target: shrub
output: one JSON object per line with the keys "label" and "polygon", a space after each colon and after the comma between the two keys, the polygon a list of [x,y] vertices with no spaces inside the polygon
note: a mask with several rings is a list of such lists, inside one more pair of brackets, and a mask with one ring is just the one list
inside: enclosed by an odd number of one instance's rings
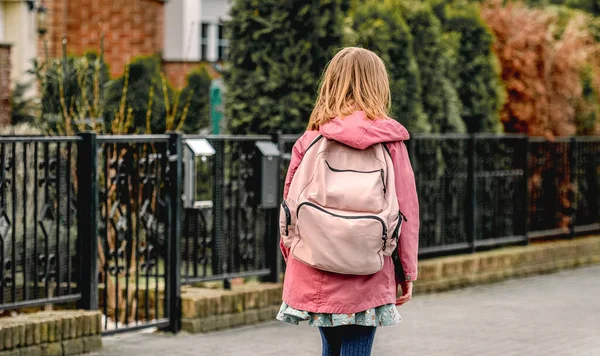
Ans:
{"label": "shrub", "polygon": [[209,113],[209,93],[211,81],[210,77],[207,71],[204,67],[200,67],[191,71],[187,77],[187,84],[183,89],[180,95],[183,100],[180,100],[180,106],[179,111],[184,112],[187,98],[190,98],[187,116],[182,128],[182,132],[193,133],[198,133],[201,129],[210,126]]}
{"label": "shrub", "polygon": [[500,67],[492,49],[494,38],[492,33],[480,15],[480,7],[476,4],[471,4],[457,0],[430,0],[434,11],[441,21],[443,30],[458,42],[457,58],[454,68],[457,74],[456,86],[461,103],[461,116],[467,127],[468,132],[502,132],[502,127],[499,112],[504,102],[505,95],[500,76]]}
{"label": "shrub", "polygon": [[[166,126],[165,119],[167,115],[166,107],[169,100],[173,95],[173,88],[161,77],[161,61],[159,57],[150,56],[136,58],[131,62],[123,75],[107,83],[106,102],[106,119],[107,123],[113,122],[119,116],[130,116],[132,123],[127,131],[141,131],[164,132]],[[150,125],[146,126],[148,118]]]}
{"label": "shrub", "polygon": [[130,63],[122,76],[113,80],[107,84],[106,105],[106,123],[114,123],[116,118],[121,118],[123,122],[128,122],[126,133],[135,132],[158,133],[173,130],[181,130],[185,132],[196,132],[204,125],[208,125],[208,102],[210,79],[207,71],[203,68],[199,68],[193,71],[188,75],[186,88],[179,92],[173,89],[162,72],[161,59],[155,56],[148,56],[135,59]]}
{"label": "shrub", "polygon": [[36,107],[33,100],[27,97],[27,93],[31,87],[31,82],[25,82],[23,83],[17,83],[11,94],[11,121],[12,125],[16,125],[25,123],[27,124],[31,124],[35,122],[36,112]]}
{"label": "shrub", "polygon": [[[36,59],[32,60],[33,68],[30,73],[35,75],[41,92],[40,105],[40,116],[37,123],[43,131],[70,134],[74,132],[92,129],[96,130],[96,125],[100,125],[102,120],[104,107],[102,93],[102,86],[108,79],[109,74],[107,66],[99,55],[90,52],[80,57],[55,58],[42,63]],[[94,127],[90,127],[84,123],[84,119],[91,119]]]}
{"label": "shrub", "polygon": [[379,54],[386,64],[390,78],[390,84],[392,95],[392,117],[406,125],[410,131],[419,132],[431,132],[431,127],[424,113],[421,100],[422,90],[419,75],[419,69],[414,55],[413,40],[410,30],[400,13],[399,9],[388,3],[367,2],[357,8],[353,15],[352,22],[353,35],[351,39],[352,43],[371,50]]}
{"label": "shrub", "polygon": [[324,67],[342,43],[342,12],[339,0],[317,0],[295,1],[265,0],[234,0],[231,12],[231,19],[227,24],[230,41],[229,66],[225,73],[225,81],[227,88],[225,110],[229,125],[229,130],[233,133],[268,133],[280,130],[287,133],[298,133],[304,130],[313,107],[319,80]]}
{"label": "shrub", "polygon": [[451,70],[456,70],[456,51],[453,47],[457,45],[443,36],[440,22],[427,4],[403,3],[403,13],[413,36],[414,42],[418,44],[415,48],[415,55],[418,65],[422,87],[422,100],[424,111],[432,128],[432,132],[466,132],[466,127],[460,116],[461,104],[453,81],[449,78]]}
{"label": "shrub", "polygon": [[537,9],[530,9],[521,4],[510,4],[504,6],[499,2],[493,2],[483,8],[482,13],[497,38],[494,48],[502,64],[502,76],[507,89],[508,99],[502,111],[502,120],[507,132],[523,132],[533,135],[573,135],[576,131],[577,106],[581,104],[584,94],[581,78],[586,62],[595,47],[588,31],[585,16],[575,16],[569,20],[563,31],[556,32],[558,17],[553,13]]}

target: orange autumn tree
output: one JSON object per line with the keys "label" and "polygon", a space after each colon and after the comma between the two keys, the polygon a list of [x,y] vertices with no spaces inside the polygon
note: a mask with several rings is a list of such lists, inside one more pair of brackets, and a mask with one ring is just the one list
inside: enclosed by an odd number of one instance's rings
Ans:
{"label": "orange autumn tree", "polygon": [[582,105],[583,98],[582,85],[582,71],[598,46],[587,29],[587,17],[582,14],[576,14],[568,19],[566,25],[559,23],[559,15],[540,9],[531,9],[520,3],[509,3],[503,6],[501,1],[494,0],[482,6],[482,16],[496,37],[494,50],[501,63],[503,80],[507,91],[507,100],[501,112],[501,119],[507,132],[520,132],[533,135],[550,137],[572,135],[576,133],[576,121],[579,107],[589,110],[589,106]]}

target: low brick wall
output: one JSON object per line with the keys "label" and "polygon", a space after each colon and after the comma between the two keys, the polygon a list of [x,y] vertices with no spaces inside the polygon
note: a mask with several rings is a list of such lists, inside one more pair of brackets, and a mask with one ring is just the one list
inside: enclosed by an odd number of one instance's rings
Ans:
{"label": "low brick wall", "polygon": [[555,241],[517,247],[509,247],[485,252],[424,260],[419,263],[419,280],[415,282],[414,293],[424,293],[439,292],[469,286],[496,282],[510,278],[555,272],[561,270],[600,262],[600,236],[594,236],[565,241]]}
{"label": "low brick wall", "polygon": [[102,346],[101,333],[101,312],[85,311],[51,311],[20,315],[16,317],[6,317],[0,319],[0,356],[60,356],[77,355],[99,350]]}
{"label": "low brick wall", "polygon": [[231,291],[189,287],[182,291],[182,324],[183,330],[193,333],[214,331],[244,325],[249,325],[264,321],[273,320],[276,316],[281,304],[282,286],[278,284],[272,284],[262,283],[233,286]]}
{"label": "low brick wall", "polygon": [[[437,292],[463,287],[500,281],[509,278],[554,272],[560,270],[600,262],[600,237],[586,237],[567,241],[557,241],[517,247],[509,247],[485,252],[424,260],[419,263],[419,280],[415,282],[415,294]],[[186,287],[182,292],[183,330],[193,333],[207,332],[260,322],[274,320],[281,304],[282,286],[278,284],[255,284],[233,286],[231,291],[204,288]]]}

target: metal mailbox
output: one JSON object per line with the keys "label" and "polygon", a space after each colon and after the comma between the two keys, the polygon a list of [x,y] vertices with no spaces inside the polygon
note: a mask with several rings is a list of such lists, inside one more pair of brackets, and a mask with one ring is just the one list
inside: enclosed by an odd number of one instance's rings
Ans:
{"label": "metal mailbox", "polygon": [[196,196],[196,158],[200,157],[204,161],[215,154],[215,151],[211,144],[205,138],[200,138],[198,139],[186,139],[184,147],[184,194],[183,199],[185,208],[193,208],[196,202],[195,200]]}
{"label": "metal mailbox", "polygon": [[257,165],[259,178],[257,181],[258,184],[259,202],[261,209],[271,209],[279,207],[279,198],[280,162],[281,153],[275,143],[267,141],[259,141],[254,144],[257,150]]}

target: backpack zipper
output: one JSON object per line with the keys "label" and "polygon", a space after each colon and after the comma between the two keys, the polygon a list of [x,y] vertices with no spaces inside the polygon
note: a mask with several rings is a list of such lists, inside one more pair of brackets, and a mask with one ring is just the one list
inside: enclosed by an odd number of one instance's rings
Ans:
{"label": "backpack zipper", "polygon": [[310,206],[325,213],[335,217],[346,219],[371,219],[376,220],[380,222],[382,226],[382,237],[383,243],[382,250],[385,251],[386,249],[386,244],[388,236],[387,233],[387,228],[383,220],[377,216],[370,215],[354,216],[346,216],[340,215],[330,212],[319,206],[313,203],[309,202],[304,202],[299,204],[297,210],[297,219],[298,219],[300,208],[305,205]]}
{"label": "backpack zipper", "polygon": [[345,169],[345,170],[333,168],[326,159],[325,162],[330,170],[334,171],[335,172],[345,172],[364,173],[375,173],[382,170],[381,168],[380,170],[364,171],[355,170]]}
{"label": "backpack zipper", "polygon": [[286,236],[289,236],[289,225],[291,225],[291,213],[287,204],[284,200],[282,203],[282,204],[286,217],[286,225],[285,230]]}
{"label": "backpack zipper", "polygon": [[400,211],[399,212],[399,216],[405,221],[403,222],[408,222],[408,221],[405,215]]}
{"label": "backpack zipper", "polygon": [[382,182],[383,186],[383,190],[384,194],[385,194],[387,190],[385,182],[385,174],[383,169],[368,171],[364,171],[345,169],[347,170],[337,169],[332,167],[326,159],[325,162],[329,169],[334,172],[345,172],[362,173],[367,174],[380,172]]}
{"label": "backpack zipper", "polygon": [[407,222],[408,221],[405,215],[400,211],[398,212],[399,220],[399,221],[397,225],[394,230],[394,232],[392,236],[393,239],[396,239],[397,243],[399,243],[399,231],[404,220],[404,222]]}

